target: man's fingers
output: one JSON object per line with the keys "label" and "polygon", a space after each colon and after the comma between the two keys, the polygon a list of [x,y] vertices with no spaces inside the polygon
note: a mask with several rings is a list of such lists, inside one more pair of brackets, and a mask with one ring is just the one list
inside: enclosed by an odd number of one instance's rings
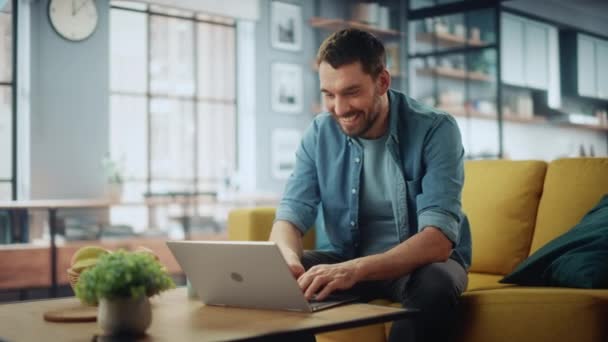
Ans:
{"label": "man's fingers", "polygon": [[327,296],[331,294],[337,287],[337,283],[339,283],[335,280],[333,280],[325,285],[325,287],[317,294],[316,299],[320,301],[324,300]]}
{"label": "man's fingers", "polygon": [[305,292],[305,296],[307,300],[310,300],[316,292],[331,280],[328,277],[320,275],[319,275],[314,277],[314,278],[308,287]]}

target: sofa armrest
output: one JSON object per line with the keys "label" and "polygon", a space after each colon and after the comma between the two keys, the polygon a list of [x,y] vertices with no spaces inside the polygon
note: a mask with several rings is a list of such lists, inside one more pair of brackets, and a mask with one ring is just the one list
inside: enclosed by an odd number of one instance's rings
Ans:
{"label": "sofa armrest", "polygon": [[[269,207],[256,207],[254,208],[245,208],[232,210],[229,214],[227,227],[229,240],[252,241],[268,241],[275,216],[275,208]],[[304,237],[303,242],[304,249],[314,249],[315,243],[315,238],[314,229],[310,229]]]}

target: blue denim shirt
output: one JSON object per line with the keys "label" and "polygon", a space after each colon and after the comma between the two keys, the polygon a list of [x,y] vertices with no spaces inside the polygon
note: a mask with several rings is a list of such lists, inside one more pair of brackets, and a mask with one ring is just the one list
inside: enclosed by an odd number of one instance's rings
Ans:
{"label": "blue denim shirt", "polygon": [[[455,246],[451,257],[468,269],[471,259],[471,241],[469,223],[461,208],[461,192],[464,180],[463,160],[464,152],[458,127],[454,119],[447,114],[422,104],[396,91],[389,90],[389,135],[386,146],[394,162],[393,172],[394,185],[390,194],[397,235],[400,243],[428,226],[438,227]],[[357,257],[356,252],[359,243],[359,191],[362,169],[361,157],[362,149],[356,140],[344,134],[338,124],[328,112],[317,116],[304,134],[296,155],[295,168],[287,183],[283,197],[276,212],[275,220],[290,221],[304,234],[316,222],[316,230],[324,229],[333,251],[348,259]]]}

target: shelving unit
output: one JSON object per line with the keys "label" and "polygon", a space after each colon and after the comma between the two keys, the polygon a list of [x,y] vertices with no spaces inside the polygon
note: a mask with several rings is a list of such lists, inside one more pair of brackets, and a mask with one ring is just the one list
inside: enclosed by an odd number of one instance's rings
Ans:
{"label": "shelving unit", "polygon": [[[499,112],[498,96],[497,37],[496,6],[492,4],[472,9],[464,2],[459,6],[450,6],[437,4],[424,10],[409,10],[408,15],[408,36],[410,50],[408,54],[409,95],[425,104],[436,107],[456,117],[463,136],[463,143],[468,156],[500,156],[502,152],[500,143]],[[521,121],[520,117],[512,119]]]}
{"label": "shelving unit", "polygon": [[357,21],[332,18],[312,17],[309,22],[312,27],[324,29],[330,31],[336,31],[342,29],[351,27],[360,29],[365,30],[374,34],[378,36],[389,37],[398,37],[404,33],[396,30],[384,29]]}
{"label": "shelving unit", "polygon": [[417,74],[427,76],[436,76],[450,78],[460,80],[472,80],[477,81],[492,82],[492,76],[480,72],[472,71],[468,71],[461,69],[452,68],[444,67],[434,67],[432,68],[423,68],[417,69]]}
{"label": "shelving unit", "polygon": [[481,40],[466,39],[461,36],[453,34],[441,32],[442,33],[437,33],[417,32],[416,35],[416,40],[419,42],[427,43],[431,44],[436,41],[440,45],[446,47],[454,47],[466,45],[473,47],[481,47],[486,46],[490,44]]}

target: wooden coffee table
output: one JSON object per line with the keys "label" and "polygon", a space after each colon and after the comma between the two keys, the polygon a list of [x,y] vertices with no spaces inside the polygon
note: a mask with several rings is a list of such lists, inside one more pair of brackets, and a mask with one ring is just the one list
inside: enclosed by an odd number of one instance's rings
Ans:
{"label": "wooden coffee table", "polygon": [[[142,341],[229,341],[302,332],[313,334],[385,322],[412,317],[417,314],[417,309],[405,309],[367,304],[350,304],[312,313],[302,313],[282,311],[262,310],[205,306],[200,301],[187,298],[186,288],[178,288],[164,293],[152,299],[153,321]],[[0,305],[0,340],[5,339],[11,341],[90,341],[103,334],[95,323],[51,323],[43,320],[44,311],[73,307],[79,304],[77,298],[66,298],[16,303]]]}

